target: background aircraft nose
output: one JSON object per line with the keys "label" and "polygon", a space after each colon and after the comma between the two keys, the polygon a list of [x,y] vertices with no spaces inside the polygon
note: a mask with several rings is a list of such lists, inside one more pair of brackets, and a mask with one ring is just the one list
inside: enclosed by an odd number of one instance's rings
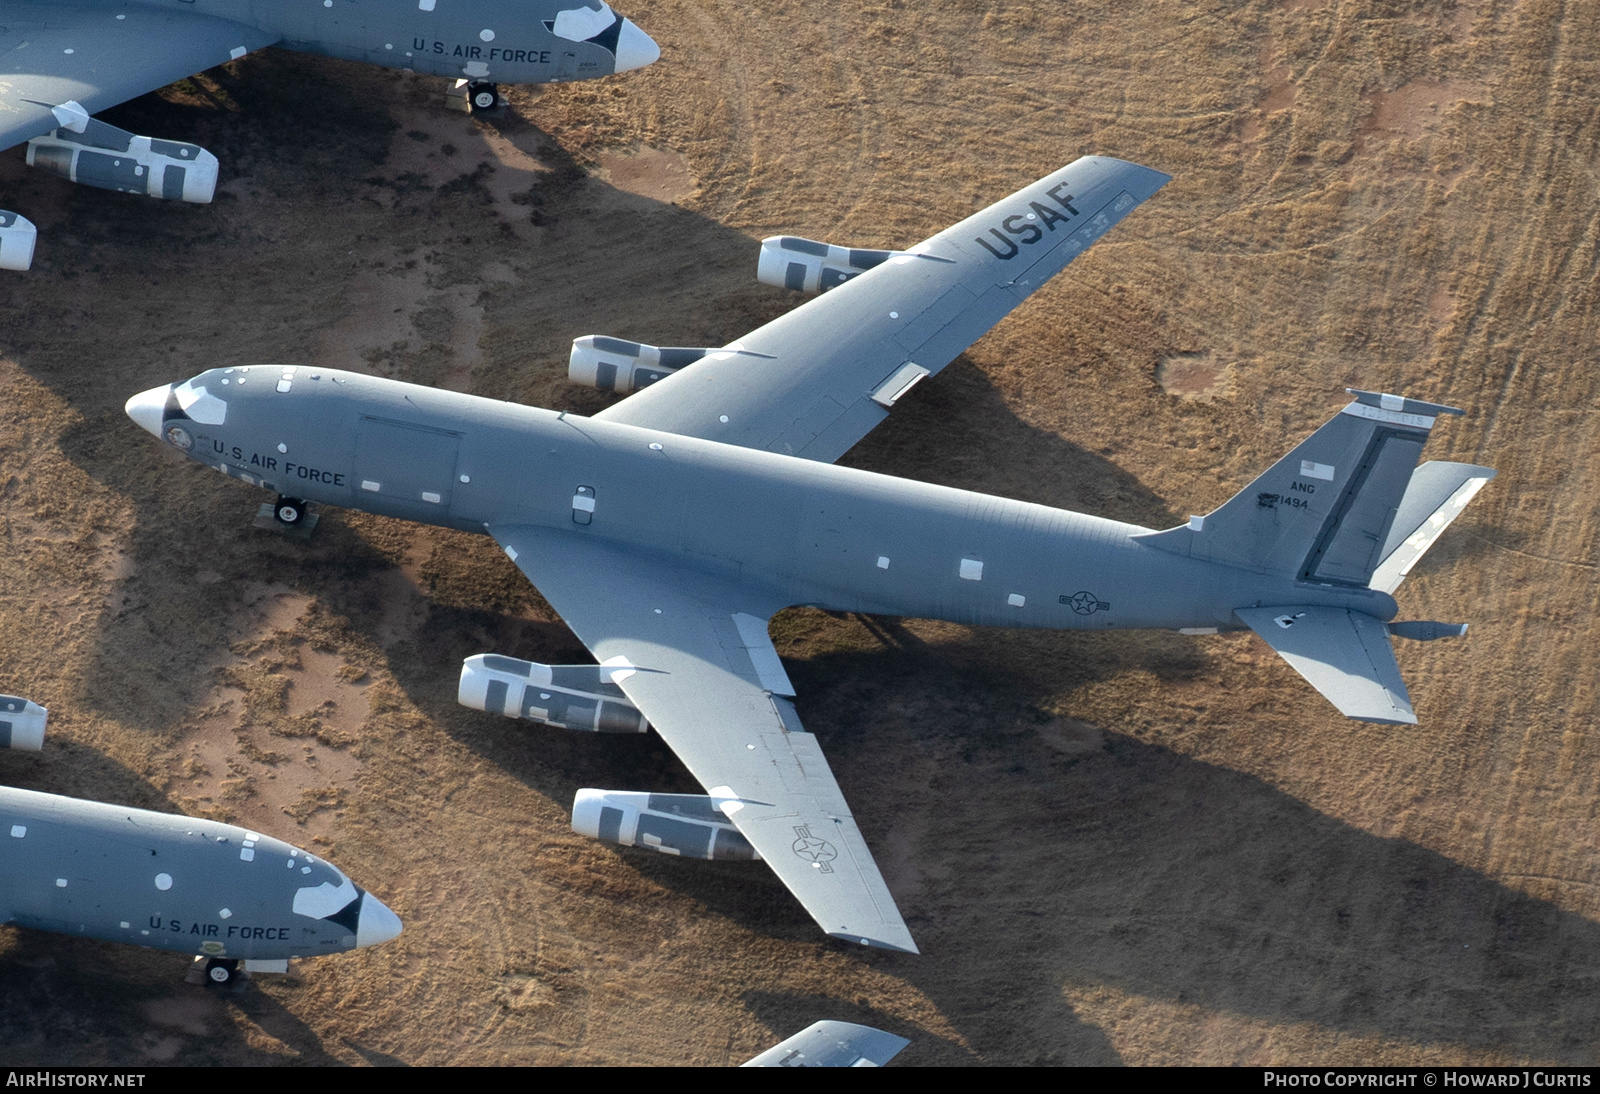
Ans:
{"label": "background aircraft nose", "polygon": [[643,67],[655,62],[660,56],[659,46],[649,36],[630,20],[624,19],[618,37],[615,58],[615,72],[622,72]]}
{"label": "background aircraft nose", "polygon": [[397,937],[402,932],[402,923],[398,916],[370,893],[364,893],[357,921],[356,946],[362,948],[378,944]]}
{"label": "background aircraft nose", "polygon": [[131,397],[125,404],[125,412],[136,423],[154,436],[160,437],[164,410],[172,385],[168,384],[146,390]]}

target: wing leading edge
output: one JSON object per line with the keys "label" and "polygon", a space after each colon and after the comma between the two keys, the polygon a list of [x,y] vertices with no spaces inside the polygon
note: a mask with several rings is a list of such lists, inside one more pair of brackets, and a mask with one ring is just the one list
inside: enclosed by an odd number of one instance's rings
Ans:
{"label": "wing leading edge", "polygon": [[635,671],[615,671],[612,677],[821,927],[834,938],[906,952],[918,952],[814,736],[803,729],[790,698],[794,692],[767,634],[767,621],[784,601],[771,591],[692,571],[664,559],[646,558],[535,526],[492,526],[490,532],[599,661],[616,667],[619,657]]}
{"label": "wing leading edge", "polygon": [[50,108],[77,101],[90,115],[275,42],[274,35],[234,22],[197,13],[172,11],[127,2],[67,6],[6,1],[0,4],[0,150],[46,133],[62,124]]}
{"label": "wing leading edge", "polygon": [[888,415],[890,406],[919,379],[938,372],[1171,178],[1139,165],[1103,157],[1084,157],[803,305],[600,413],[598,418],[828,462],[836,460]]}

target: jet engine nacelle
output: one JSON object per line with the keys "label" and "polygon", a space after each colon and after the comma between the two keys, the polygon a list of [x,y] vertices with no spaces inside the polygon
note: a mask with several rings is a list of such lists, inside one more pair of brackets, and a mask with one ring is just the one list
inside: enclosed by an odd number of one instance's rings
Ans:
{"label": "jet engine nacelle", "polygon": [[587,789],[580,789],[574,799],[572,827],[579,834],[627,846],[649,848],[662,853],[713,860],[760,860],[760,854],[716,807],[716,799],[703,795],[665,794]]}
{"label": "jet engine nacelle", "polygon": [[24,271],[30,268],[37,237],[37,231],[34,225],[20,214],[0,209],[0,269]]}
{"label": "jet engine nacelle", "polygon": [[0,694],[0,747],[16,750],[31,751],[41,751],[43,743],[48,712],[46,708],[21,697]]}
{"label": "jet engine nacelle", "polygon": [[218,176],[218,158],[197,145],[139,136],[92,118],[80,119],[81,131],[65,126],[29,141],[26,156],[27,164],[78,183],[119,192],[146,194],[151,197],[195,203],[212,202]]}
{"label": "jet engine nacelle", "polygon": [[603,666],[551,666],[493,654],[481,654],[465,659],[460,677],[457,702],[470,708],[573,730],[607,733],[644,733],[650,724],[613,681],[614,668]]}
{"label": "jet engine nacelle", "polygon": [[810,294],[826,291],[904,252],[888,250],[853,249],[793,236],[776,236],[762,240],[758,262],[758,279],[761,283]]}
{"label": "jet engine nacelle", "polygon": [[637,391],[716,351],[710,348],[658,347],[606,336],[585,336],[574,340],[569,360],[569,379],[573,382],[624,395]]}

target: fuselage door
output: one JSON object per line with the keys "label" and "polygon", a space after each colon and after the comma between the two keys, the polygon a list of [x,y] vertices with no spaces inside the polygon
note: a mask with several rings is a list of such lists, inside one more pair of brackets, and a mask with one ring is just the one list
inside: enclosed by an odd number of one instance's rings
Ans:
{"label": "fuselage door", "polygon": [[360,428],[355,461],[355,486],[361,491],[394,501],[427,508],[449,506],[460,439],[457,433],[363,416]]}

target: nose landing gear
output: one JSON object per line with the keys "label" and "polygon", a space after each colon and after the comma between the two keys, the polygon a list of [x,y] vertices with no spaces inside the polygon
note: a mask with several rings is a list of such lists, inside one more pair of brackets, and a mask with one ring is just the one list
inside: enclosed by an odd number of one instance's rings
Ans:
{"label": "nose landing gear", "polygon": [[213,958],[206,961],[205,968],[205,976],[208,982],[217,986],[226,986],[234,982],[238,975],[238,960],[232,959]]}
{"label": "nose landing gear", "polygon": [[253,522],[255,528],[276,533],[300,542],[308,542],[321,517],[305,500],[279,494],[274,502],[260,504]]}
{"label": "nose landing gear", "polygon": [[498,84],[485,81],[473,81],[467,85],[468,99],[473,113],[491,110],[499,104]]}

